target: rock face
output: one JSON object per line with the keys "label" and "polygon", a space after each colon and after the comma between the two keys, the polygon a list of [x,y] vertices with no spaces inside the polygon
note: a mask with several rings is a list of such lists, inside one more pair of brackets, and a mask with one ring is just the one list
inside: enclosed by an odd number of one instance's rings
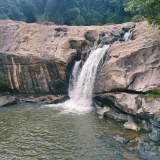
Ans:
{"label": "rock face", "polygon": [[145,95],[138,94],[120,93],[108,93],[104,94],[96,96],[96,99],[104,103],[106,102],[104,101],[111,102],[113,106],[115,106],[122,111],[126,113],[134,116],[136,115],[143,116],[143,114],[147,113],[154,114],[160,111],[160,99],[158,98],[156,98],[151,101],[147,101],[147,99],[143,96]]}
{"label": "rock face", "polygon": [[156,89],[160,89],[160,49],[158,39],[158,27],[151,26],[146,22],[142,22],[137,24],[133,33],[133,40],[125,42],[117,42],[112,45],[110,49],[110,59],[106,60],[97,78],[95,89],[95,92],[101,93],[104,92],[108,92],[112,90],[127,90],[142,91],[144,92],[150,90]]}
{"label": "rock face", "polygon": [[119,35],[120,31],[122,36],[125,33],[124,28],[130,28],[134,26],[134,23],[130,23],[119,25],[97,26],[89,26],[91,27],[83,26],[84,27],[72,26],[71,27],[65,26],[48,25],[40,24],[27,24],[23,22],[19,22],[7,20],[3,21],[0,21],[0,92],[5,91],[25,93],[47,93],[51,92],[57,94],[61,94],[66,93],[68,87],[67,82],[69,75],[69,73],[73,66],[75,57],[84,53],[91,47],[92,47],[94,43],[100,39],[100,35],[105,36],[111,35],[109,36],[113,37]]}

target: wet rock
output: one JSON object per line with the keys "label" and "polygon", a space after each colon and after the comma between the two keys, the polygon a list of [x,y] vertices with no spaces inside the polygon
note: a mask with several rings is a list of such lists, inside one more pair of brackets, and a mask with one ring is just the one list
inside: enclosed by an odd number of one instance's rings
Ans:
{"label": "wet rock", "polygon": [[11,93],[7,91],[8,92],[4,92],[0,93],[0,96],[9,96]]}
{"label": "wet rock", "polygon": [[[139,160],[139,158],[137,158],[136,153],[136,149],[130,146],[133,145],[127,140],[121,137],[111,133],[106,133],[108,134],[102,135],[103,139],[103,140],[107,145],[108,143],[113,145],[111,146],[115,148],[119,147],[122,149],[120,150],[124,152],[123,156],[124,154],[124,159]],[[130,147],[130,150],[131,148],[132,153],[130,152],[128,152]],[[125,145],[125,149],[124,147]],[[134,151],[134,155],[133,153]]]}
{"label": "wet rock", "polygon": [[119,39],[120,42],[124,42],[126,40],[122,38]]}
{"label": "wet rock", "polygon": [[140,129],[137,124],[134,124],[136,123],[129,121],[131,122],[127,122],[124,124],[124,128],[127,129],[137,131],[141,130]]}
{"label": "wet rock", "polygon": [[155,146],[157,144],[151,141],[150,144],[150,146]]}
{"label": "wet rock", "polygon": [[112,44],[113,40],[113,37],[107,36],[107,35],[101,38],[100,39],[100,44],[104,45],[104,44],[108,45],[106,44]]}
{"label": "wet rock", "polygon": [[150,151],[152,147],[152,145],[151,147],[148,143],[146,146],[145,144],[145,151]]}
{"label": "wet rock", "polygon": [[93,43],[98,39],[98,35],[97,31],[93,30],[88,30],[84,35],[85,39],[91,42],[92,43]]}
{"label": "wet rock", "polygon": [[125,32],[122,32],[124,31],[120,28],[116,28],[110,32],[110,35],[114,37],[115,38],[117,38],[117,41],[118,39],[123,37]]}
{"label": "wet rock", "polygon": [[155,142],[156,142],[160,141],[160,128],[158,128],[154,126],[152,126],[152,132],[153,133],[149,134],[150,139]]}
{"label": "wet rock", "polygon": [[100,108],[97,112],[98,115],[103,116],[105,113],[110,111],[111,110],[107,107],[102,107],[104,108]]}
{"label": "wet rock", "polygon": [[124,144],[130,142],[128,140],[122,137],[118,136],[116,136],[115,139],[117,142]]}
{"label": "wet rock", "polygon": [[156,146],[152,146],[154,147],[150,148],[150,151],[154,151],[153,152],[158,150],[158,147]]}
{"label": "wet rock", "polygon": [[104,113],[104,117],[113,119],[119,122],[127,122],[128,120],[127,115],[121,113],[114,110],[110,110],[110,111]]}
{"label": "wet rock", "polygon": [[62,95],[57,97],[53,100],[52,98],[52,101],[46,103],[49,104],[55,104],[62,103],[68,100],[69,98],[70,97],[66,95]]}
{"label": "wet rock", "polygon": [[126,113],[133,114],[131,115],[136,115],[138,111],[141,106],[141,98],[140,96],[135,94],[119,93],[108,93],[100,95],[97,96],[101,98],[99,99],[103,99],[107,101],[107,100],[110,101],[117,107],[121,110],[125,112]]}
{"label": "wet rock", "polygon": [[103,119],[105,117],[101,116],[97,116],[100,118],[98,119]]}
{"label": "wet rock", "polygon": [[118,92],[112,93],[110,93],[100,94],[95,97],[98,100],[102,102],[106,101],[110,101],[118,108],[122,111],[128,114],[141,117],[143,119],[149,120],[152,116],[153,118],[152,114],[157,114],[157,120],[159,116],[158,113],[160,109],[160,99],[156,98],[151,101],[147,101],[147,99],[143,96],[145,95],[138,94],[124,93]]}
{"label": "wet rock", "polygon": [[149,132],[153,131],[152,130],[151,124],[148,124],[150,123],[144,120],[142,122],[142,127],[145,131]]}
{"label": "wet rock", "polygon": [[[108,32],[102,32],[99,36],[98,44],[105,45],[112,44],[118,41],[125,41],[124,38],[123,38],[126,32],[124,32],[127,30],[128,33],[129,30],[128,29],[132,29],[129,27],[133,27],[133,23],[132,25],[127,25],[127,27],[125,27],[122,25],[123,27],[122,28],[118,27],[115,26],[115,27]],[[126,30],[124,31],[122,30]]]}
{"label": "wet rock", "polygon": [[128,32],[131,28],[135,28],[136,24],[131,22],[132,23],[124,24],[122,28],[122,29],[124,32]]}
{"label": "wet rock", "polygon": [[40,96],[36,95],[38,96],[34,96],[24,97],[23,95],[19,97],[19,101],[21,102],[34,103],[49,104],[54,104],[61,103],[69,99],[69,98],[68,96],[60,95],[50,95]]}
{"label": "wet rock", "polygon": [[2,107],[16,104],[17,102],[17,98],[9,96],[3,96],[5,97],[0,97],[0,107]]}
{"label": "wet rock", "polygon": [[159,148],[156,143],[151,140],[149,136],[145,136],[141,138],[139,138],[138,148],[137,146],[136,150],[138,151],[142,157],[147,159],[148,160],[158,160],[160,157],[159,151],[158,150]]}

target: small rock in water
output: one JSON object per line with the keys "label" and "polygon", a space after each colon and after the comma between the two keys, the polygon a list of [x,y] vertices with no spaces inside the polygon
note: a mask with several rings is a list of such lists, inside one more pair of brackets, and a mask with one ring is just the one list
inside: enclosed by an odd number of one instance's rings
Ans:
{"label": "small rock in water", "polygon": [[116,138],[115,136],[115,140],[120,143],[125,144],[123,143],[127,143],[130,142],[126,139],[122,137],[117,136]]}
{"label": "small rock in water", "polygon": [[99,116],[99,119],[103,119],[103,116]]}
{"label": "small rock in water", "polygon": [[97,112],[98,115],[103,116],[105,112],[109,112],[111,110],[107,107],[102,107],[104,108],[100,108]]}
{"label": "small rock in water", "polygon": [[124,124],[124,128],[127,129],[137,131],[141,130],[140,129],[134,122],[127,122]]}
{"label": "small rock in water", "polygon": [[144,120],[142,122],[143,129],[147,131],[148,132],[152,131],[152,129],[148,122]]}

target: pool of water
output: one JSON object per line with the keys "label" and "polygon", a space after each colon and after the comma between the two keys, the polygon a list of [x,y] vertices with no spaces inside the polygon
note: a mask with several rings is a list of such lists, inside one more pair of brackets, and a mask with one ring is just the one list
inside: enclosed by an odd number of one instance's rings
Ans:
{"label": "pool of water", "polygon": [[19,104],[11,107],[0,108],[0,160],[116,160],[133,159],[131,155],[127,158],[128,153],[123,149],[107,139],[107,136],[102,136],[108,133],[115,133],[122,134],[122,132],[127,132],[122,129],[122,124],[113,122],[112,120],[99,119],[94,109],[90,113],[81,115],[73,114],[64,114],[57,109],[50,108],[36,104]]}

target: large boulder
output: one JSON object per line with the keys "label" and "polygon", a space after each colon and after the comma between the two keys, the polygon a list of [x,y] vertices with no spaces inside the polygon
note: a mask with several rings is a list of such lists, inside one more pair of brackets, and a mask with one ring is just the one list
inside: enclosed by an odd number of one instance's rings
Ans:
{"label": "large boulder", "polygon": [[101,94],[95,97],[95,99],[107,104],[107,106],[110,101],[111,106],[114,107],[119,108],[117,109],[121,110],[121,111],[134,116],[138,115],[141,116],[148,114],[149,115],[155,114],[159,112],[160,112],[160,99],[158,98],[153,99],[150,101],[148,101],[148,100],[145,96],[141,94],[137,94],[121,93],[107,93],[105,94]]}
{"label": "large boulder", "polygon": [[95,89],[95,93],[109,92],[112,90],[120,90],[124,91],[128,90],[145,92],[151,90],[156,89],[160,89],[160,50],[158,38],[158,27],[150,25],[146,22],[137,23],[137,24],[133,33],[133,40],[125,42],[117,42],[112,45],[109,51],[110,55],[108,59],[107,59],[99,72],[96,80]]}
{"label": "large boulder", "polygon": [[17,98],[9,96],[1,96],[0,99],[0,107],[2,107],[15,104],[17,102]]}

